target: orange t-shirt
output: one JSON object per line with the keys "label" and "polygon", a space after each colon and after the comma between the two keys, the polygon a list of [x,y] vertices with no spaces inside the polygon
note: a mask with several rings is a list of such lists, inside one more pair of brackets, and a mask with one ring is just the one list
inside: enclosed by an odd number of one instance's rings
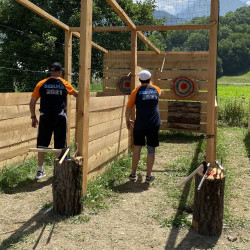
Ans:
{"label": "orange t-shirt", "polygon": [[56,115],[66,111],[67,99],[67,94],[73,95],[76,91],[70,83],[63,79],[59,77],[49,77],[39,82],[36,86],[32,94],[32,98],[41,98],[40,105],[40,112],[46,114],[52,115]]}

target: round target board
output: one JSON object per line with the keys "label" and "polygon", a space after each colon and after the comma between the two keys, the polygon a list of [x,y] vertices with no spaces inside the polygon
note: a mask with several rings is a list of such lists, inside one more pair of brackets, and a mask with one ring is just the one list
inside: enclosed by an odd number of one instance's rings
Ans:
{"label": "round target board", "polygon": [[178,77],[173,80],[173,90],[176,96],[177,95],[179,97],[185,98],[189,97],[194,94],[196,93],[197,88],[193,80],[187,77]]}
{"label": "round target board", "polygon": [[129,76],[125,76],[121,78],[119,82],[119,87],[122,93],[127,94],[129,95],[131,92],[131,77]]}

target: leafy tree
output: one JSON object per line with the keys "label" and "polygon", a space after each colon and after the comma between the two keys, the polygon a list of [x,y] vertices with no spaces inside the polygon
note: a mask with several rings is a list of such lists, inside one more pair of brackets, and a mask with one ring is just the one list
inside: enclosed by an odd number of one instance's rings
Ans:
{"label": "leafy tree", "polygon": [[[8,0],[0,2],[0,26],[1,32],[5,34],[1,46],[2,50],[0,54],[1,75],[0,90],[2,92],[17,91],[31,91],[37,82],[42,78],[47,76],[46,71],[50,63],[54,61],[63,61],[63,56],[64,32],[57,27],[21,5],[15,1],[11,0]],[[36,0],[34,3],[41,7],[44,6],[44,10],[50,13],[53,9],[53,16],[59,18],[63,21],[70,16],[70,12],[64,13],[62,7],[72,1],[60,1],[57,10],[54,5],[53,7],[54,1]]]}

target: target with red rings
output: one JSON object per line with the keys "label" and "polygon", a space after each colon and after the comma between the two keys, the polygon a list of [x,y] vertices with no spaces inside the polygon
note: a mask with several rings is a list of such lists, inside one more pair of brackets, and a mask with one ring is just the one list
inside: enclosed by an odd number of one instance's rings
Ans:
{"label": "target with red rings", "polygon": [[121,78],[119,82],[119,87],[122,93],[127,94],[129,95],[131,92],[131,77],[129,76],[125,76]]}
{"label": "target with red rings", "polygon": [[173,90],[176,96],[177,95],[179,97],[185,98],[189,97],[194,94],[196,93],[197,88],[193,80],[187,77],[178,77],[173,80]]}

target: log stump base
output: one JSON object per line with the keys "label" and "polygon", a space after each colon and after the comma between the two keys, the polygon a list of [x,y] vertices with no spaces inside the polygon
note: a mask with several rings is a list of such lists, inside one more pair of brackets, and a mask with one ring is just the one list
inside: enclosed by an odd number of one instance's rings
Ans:
{"label": "log stump base", "polygon": [[83,162],[83,157],[79,157],[75,159],[71,158],[69,159],[65,159],[61,165],[59,164],[59,160],[55,160],[54,169],[54,175],[52,184],[53,192],[53,210],[57,213],[61,215],[66,215],[71,216],[79,214],[82,212],[82,184]]}
{"label": "log stump base", "polygon": [[223,223],[224,201],[225,176],[225,172],[223,168],[217,168],[209,169],[208,174],[204,182],[199,191],[197,189],[199,185],[204,174],[202,170],[196,175],[195,180],[195,194],[193,211],[193,215],[192,226],[199,234],[207,236],[217,236],[222,233]]}

